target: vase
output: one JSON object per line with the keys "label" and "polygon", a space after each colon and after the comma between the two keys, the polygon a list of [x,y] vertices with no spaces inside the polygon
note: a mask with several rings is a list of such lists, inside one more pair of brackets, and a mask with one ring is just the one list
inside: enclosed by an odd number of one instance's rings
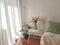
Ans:
{"label": "vase", "polygon": [[35,27],[33,28],[37,30],[37,22],[35,22],[34,25]]}

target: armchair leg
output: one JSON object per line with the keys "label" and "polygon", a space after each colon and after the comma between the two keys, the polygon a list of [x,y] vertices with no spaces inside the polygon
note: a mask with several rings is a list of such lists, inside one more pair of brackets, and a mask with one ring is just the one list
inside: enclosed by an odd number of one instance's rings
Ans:
{"label": "armchair leg", "polygon": [[30,37],[30,36],[29,34],[28,41],[29,43]]}

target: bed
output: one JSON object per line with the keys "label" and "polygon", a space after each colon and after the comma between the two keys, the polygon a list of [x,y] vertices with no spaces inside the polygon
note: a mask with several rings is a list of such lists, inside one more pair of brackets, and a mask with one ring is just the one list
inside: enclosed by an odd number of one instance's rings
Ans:
{"label": "bed", "polygon": [[58,18],[54,17],[53,18],[49,18],[46,26],[46,30],[44,31],[46,31],[41,38],[40,45],[60,45],[60,19],[57,17]]}
{"label": "bed", "polygon": [[45,32],[41,39],[40,45],[60,45],[60,34],[56,34],[48,32]]}

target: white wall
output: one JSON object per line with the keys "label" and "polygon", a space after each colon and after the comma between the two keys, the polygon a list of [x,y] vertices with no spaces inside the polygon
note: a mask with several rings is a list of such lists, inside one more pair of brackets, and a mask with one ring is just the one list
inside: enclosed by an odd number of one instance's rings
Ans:
{"label": "white wall", "polygon": [[25,6],[25,10],[26,14],[24,14],[28,16],[26,17],[35,16],[47,17],[50,16],[60,16],[60,0],[25,0],[26,4]]}
{"label": "white wall", "polygon": [[45,19],[47,17],[56,16],[60,17],[60,0],[25,0],[25,6],[24,4],[25,8],[25,10],[24,10],[25,12],[24,17],[25,15],[25,20],[27,23],[30,19],[31,21],[31,16],[39,16]]}

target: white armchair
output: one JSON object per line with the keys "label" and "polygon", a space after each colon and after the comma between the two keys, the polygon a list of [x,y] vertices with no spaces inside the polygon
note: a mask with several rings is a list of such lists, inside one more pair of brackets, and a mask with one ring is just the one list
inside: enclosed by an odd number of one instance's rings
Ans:
{"label": "white armchair", "polygon": [[35,38],[40,37],[43,35],[44,31],[42,30],[38,30],[32,29],[28,31],[29,36],[28,40],[29,40],[31,35]]}

